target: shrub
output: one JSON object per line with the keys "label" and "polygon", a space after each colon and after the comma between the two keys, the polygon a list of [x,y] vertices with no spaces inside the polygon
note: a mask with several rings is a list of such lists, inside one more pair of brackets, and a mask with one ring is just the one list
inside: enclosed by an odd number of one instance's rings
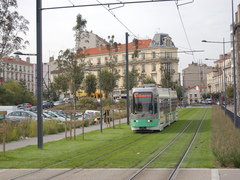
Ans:
{"label": "shrub", "polygon": [[234,125],[231,120],[228,116],[224,114],[224,112],[221,108],[217,106],[213,106],[212,115],[212,139],[211,143],[212,149],[217,161],[219,162],[221,166],[225,167],[228,166],[232,166],[238,168],[240,167],[240,140],[239,142],[240,136],[240,130],[234,127]]}

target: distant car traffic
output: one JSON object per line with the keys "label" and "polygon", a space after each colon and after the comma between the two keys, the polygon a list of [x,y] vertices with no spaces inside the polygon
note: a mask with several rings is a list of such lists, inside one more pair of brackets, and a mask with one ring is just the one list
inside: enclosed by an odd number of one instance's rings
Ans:
{"label": "distant car traffic", "polygon": [[[62,122],[66,121],[65,120],[65,118],[52,111],[44,111],[44,113],[46,113],[51,116],[52,119],[61,121]],[[68,118],[67,120],[69,120]]]}
{"label": "distant car traffic", "polygon": [[13,111],[6,115],[6,119],[11,121],[15,121],[30,120],[37,120],[37,114],[34,113],[30,111]]}
{"label": "distant car traffic", "polygon": [[74,98],[65,98],[62,100],[66,103],[69,103],[74,101]]}

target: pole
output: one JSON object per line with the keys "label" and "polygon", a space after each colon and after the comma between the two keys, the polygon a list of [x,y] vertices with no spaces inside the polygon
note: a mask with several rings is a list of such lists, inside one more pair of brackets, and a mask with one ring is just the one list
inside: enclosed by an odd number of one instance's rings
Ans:
{"label": "pole", "polygon": [[126,33],[126,72],[127,86],[127,125],[129,125],[129,76],[128,61],[128,33]]}
{"label": "pole", "polygon": [[225,105],[224,103],[225,113],[226,116],[226,82],[225,69],[225,40],[223,37],[223,53],[224,67],[224,88],[225,94],[224,92],[224,97]]}
{"label": "pole", "polygon": [[102,95],[101,88],[102,90],[101,83],[101,65],[100,68],[100,130],[102,134]]}
{"label": "pole", "polygon": [[234,30],[234,11],[233,0],[232,1],[232,29],[233,33],[232,33],[233,49],[233,66],[234,71],[233,75],[234,79],[234,124],[236,128],[237,126],[237,101],[236,97],[237,99],[236,88],[236,68],[235,63],[236,65],[235,60],[235,44],[234,33],[235,35]]}
{"label": "pole", "polygon": [[38,149],[43,149],[43,130],[42,111],[42,14],[41,10],[42,6],[42,0],[37,0],[36,7],[37,17],[36,22],[37,20],[37,121],[38,139]]}

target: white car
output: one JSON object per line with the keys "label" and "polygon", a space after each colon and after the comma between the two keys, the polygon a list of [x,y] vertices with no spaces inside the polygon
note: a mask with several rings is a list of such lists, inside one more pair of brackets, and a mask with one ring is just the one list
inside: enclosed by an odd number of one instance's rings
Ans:
{"label": "white car", "polygon": [[16,121],[27,120],[31,120],[36,121],[37,119],[37,114],[34,113],[30,111],[23,111],[19,110],[21,111],[17,111],[9,112],[11,113],[7,114],[6,119],[12,121]]}
{"label": "white car", "polygon": [[[44,111],[44,113],[46,113],[51,116],[52,119],[61,121],[62,122],[66,121],[65,120],[65,118],[61,116],[54,112],[50,111]],[[67,120],[69,121],[68,117]]]}

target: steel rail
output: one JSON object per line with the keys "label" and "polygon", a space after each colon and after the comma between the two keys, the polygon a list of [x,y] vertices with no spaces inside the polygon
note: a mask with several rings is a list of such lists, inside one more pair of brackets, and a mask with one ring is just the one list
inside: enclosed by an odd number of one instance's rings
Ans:
{"label": "steel rail", "polygon": [[128,136],[117,141],[113,143],[109,143],[111,144],[101,146],[95,149],[79,155],[72,157],[56,163],[42,168],[36,170],[22,175],[9,179],[12,180],[18,179],[32,174],[33,174],[43,170],[47,169],[51,167],[53,167],[66,162],[82,156],[84,156],[88,154],[99,150],[105,148],[109,146],[111,146],[115,144],[125,140],[129,138],[130,138],[136,134],[132,134],[134,135]]}
{"label": "steel rail", "polygon": [[173,140],[159,153],[153,158],[145,165],[138,171],[133,175],[131,176],[129,180],[133,180],[136,177],[143,171],[154,161],[163,153],[179,138],[187,129],[192,123],[199,115],[203,110],[203,108],[191,121],[183,130],[180,134],[179,132],[179,135]]}
{"label": "steel rail", "polygon": [[200,123],[198,128],[197,131],[196,131],[194,136],[191,141],[182,157],[177,165],[170,175],[168,179],[169,180],[174,180],[176,177],[179,171],[179,169],[181,165],[189,151],[192,145],[195,140],[198,133],[202,125],[203,121],[204,120],[208,110],[208,108],[205,113],[203,119],[202,117],[201,123]]}

